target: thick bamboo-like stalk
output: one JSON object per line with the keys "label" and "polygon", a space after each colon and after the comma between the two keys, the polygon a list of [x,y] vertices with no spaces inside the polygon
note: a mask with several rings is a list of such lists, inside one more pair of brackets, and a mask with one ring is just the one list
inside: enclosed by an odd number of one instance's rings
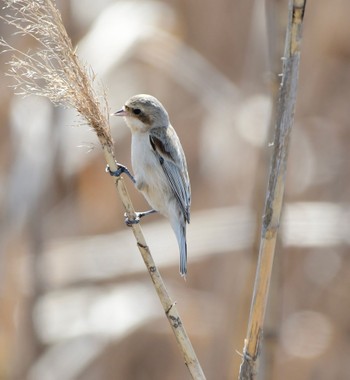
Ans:
{"label": "thick bamboo-like stalk", "polygon": [[[19,34],[32,36],[39,43],[39,49],[34,52],[25,53],[17,50],[8,44],[4,40],[0,40],[0,46],[13,53],[8,74],[13,77],[16,83],[14,87],[20,90],[22,94],[33,94],[47,97],[55,104],[76,109],[79,113],[94,130],[101,144],[106,161],[112,171],[117,170],[112,137],[110,131],[107,101],[104,93],[98,94],[93,87],[91,78],[86,67],[81,64],[63,25],[60,13],[55,6],[52,0],[31,1],[23,0],[12,1],[7,0],[4,9],[8,9],[9,14],[0,18],[17,29]],[[193,379],[199,380],[206,379],[178,312],[175,304],[170,297],[149,250],[140,225],[135,223],[132,228],[138,247],[175,336],[186,365]],[[117,191],[127,214],[132,220],[135,216],[135,211],[122,177],[113,177]]]}
{"label": "thick bamboo-like stalk", "polygon": [[302,29],[306,0],[289,0],[289,18],[288,22],[283,63],[282,81],[279,92],[273,154],[270,169],[261,234],[258,263],[246,339],[244,345],[242,362],[239,375],[240,380],[251,380],[256,378],[257,370],[257,363],[260,353],[264,321],[276,244],[283,202],[290,133],[293,124],[300,59],[300,48],[302,36]]}

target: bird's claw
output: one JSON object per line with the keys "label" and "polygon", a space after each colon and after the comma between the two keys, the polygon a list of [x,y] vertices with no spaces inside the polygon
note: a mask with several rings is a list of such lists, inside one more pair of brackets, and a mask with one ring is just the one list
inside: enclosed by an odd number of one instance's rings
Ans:
{"label": "bird's claw", "polygon": [[115,176],[117,177],[121,175],[124,171],[125,172],[129,170],[124,166],[120,164],[117,164],[118,169],[114,171],[111,170],[109,165],[107,163],[106,167],[105,172],[110,174],[111,176]]}
{"label": "bird's claw", "polygon": [[124,214],[125,220],[126,225],[130,227],[133,225],[138,224],[143,217],[157,212],[157,211],[153,209],[148,211],[142,212],[135,212],[134,214],[134,218],[132,219],[130,219],[127,213]]}
{"label": "bird's claw", "polygon": [[111,176],[118,177],[122,174],[124,173],[129,176],[129,177],[135,184],[135,180],[134,178],[130,172],[127,167],[119,163],[116,163],[117,167],[117,170],[113,171],[110,168],[108,164],[107,165],[105,169],[105,171],[111,175]]}
{"label": "bird's claw", "polygon": [[125,223],[128,227],[132,227],[134,225],[139,223],[141,218],[140,217],[139,213],[136,212],[135,214],[135,218],[131,219],[129,217],[126,212],[124,215],[125,219]]}

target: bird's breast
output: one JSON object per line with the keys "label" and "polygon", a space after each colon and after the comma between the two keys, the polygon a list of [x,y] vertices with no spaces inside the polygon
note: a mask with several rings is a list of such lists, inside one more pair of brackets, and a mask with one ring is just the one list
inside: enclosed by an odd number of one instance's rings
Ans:
{"label": "bird's breast", "polygon": [[167,205],[173,196],[166,177],[160,163],[151,146],[148,133],[134,133],[132,136],[132,147],[131,152],[132,164],[136,182],[136,187],[141,191],[152,208],[166,215],[167,213]]}
{"label": "bird's breast", "polygon": [[132,138],[131,156],[133,169],[136,176],[144,177],[154,171],[157,164],[157,160],[153,152],[151,147],[148,133],[133,133]]}

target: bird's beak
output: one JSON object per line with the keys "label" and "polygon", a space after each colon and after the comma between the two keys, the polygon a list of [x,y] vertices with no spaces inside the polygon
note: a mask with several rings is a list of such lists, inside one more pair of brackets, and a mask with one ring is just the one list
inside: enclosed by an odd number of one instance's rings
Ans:
{"label": "bird's beak", "polygon": [[124,109],[123,107],[122,109],[116,112],[111,114],[113,116],[126,116],[127,114],[125,110]]}

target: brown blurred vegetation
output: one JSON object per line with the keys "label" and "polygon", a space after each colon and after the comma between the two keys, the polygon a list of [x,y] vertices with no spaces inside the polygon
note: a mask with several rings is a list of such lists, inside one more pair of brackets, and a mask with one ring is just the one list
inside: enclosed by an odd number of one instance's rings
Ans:
{"label": "brown blurred vegetation", "polygon": [[[126,99],[135,93],[151,93],[163,102],[180,137],[187,157],[193,192],[192,221],[189,230],[189,275],[186,283],[179,277],[176,241],[166,220],[158,215],[143,221],[146,237],[172,296],[176,300],[187,330],[208,379],[236,379],[246,330],[257,257],[257,246],[270,154],[272,100],[276,92],[283,48],[287,1],[198,1],[172,0],[160,2],[67,0],[58,2],[67,29],[83,60],[88,62],[107,87],[111,111],[119,109]],[[7,55],[0,56],[1,93],[0,98],[0,379],[62,379],[66,380],[113,379],[185,379],[189,377],[140,258],[131,233],[123,223],[123,211],[110,178],[104,172],[105,164],[95,136],[86,126],[80,126],[74,112],[53,107],[46,99],[14,96],[9,78],[5,76]],[[274,271],[260,370],[262,379],[348,379],[350,374],[349,297],[350,193],[349,151],[350,137],[350,31],[348,19],[350,4],[347,0],[309,0],[306,12],[295,125],[292,136],[285,201],[286,205]],[[118,160],[130,167],[130,135],[122,120],[111,120]],[[36,48],[32,41],[13,36],[13,30],[1,22],[0,35],[21,49]],[[147,204],[129,183],[128,188],[138,210],[147,209]]]}

